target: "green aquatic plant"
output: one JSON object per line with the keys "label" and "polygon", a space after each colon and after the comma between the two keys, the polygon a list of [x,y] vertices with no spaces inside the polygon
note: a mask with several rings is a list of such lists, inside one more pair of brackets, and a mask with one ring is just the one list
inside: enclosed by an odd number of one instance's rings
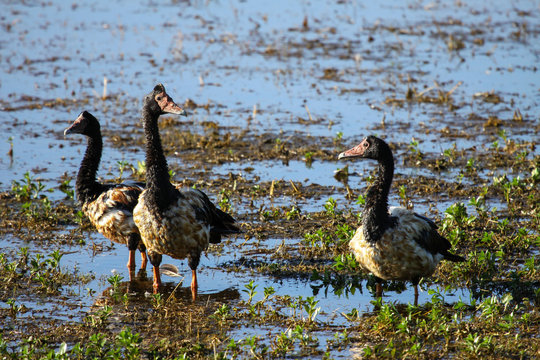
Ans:
{"label": "green aquatic plant", "polygon": [[307,167],[311,167],[313,160],[313,152],[309,151],[308,151],[306,152],[305,152],[304,156],[306,164]]}
{"label": "green aquatic plant", "polygon": [[[17,200],[21,201],[20,211],[28,217],[34,220],[41,220],[56,221],[56,216],[51,201],[44,192],[53,192],[54,188],[47,189],[40,179],[37,179],[28,172],[26,172],[21,180],[13,180],[12,183],[11,192]],[[61,185],[60,188],[65,190],[67,195],[73,197],[73,191],[71,191]]]}
{"label": "green aquatic plant", "polygon": [[55,217],[52,211],[52,205],[50,201],[46,196],[38,201],[27,201],[21,205],[21,212],[30,218],[37,220],[42,219],[47,219],[54,220]]}
{"label": "green aquatic plant", "polygon": [[356,230],[351,228],[348,224],[338,224],[336,225],[335,236],[336,234],[338,240],[337,244],[338,246],[349,242],[353,236]]}
{"label": "green aquatic plant", "polygon": [[423,158],[423,154],[422,153],[419,149],[419,142],[413,137],[410,142],[408,146],[409,151],[411,152],[416,159],[416,160],[420,160]]}
{"label": "green aquatic plant", "polygon": [[474,158],[470,158],[469,160],[468,158],[466,165],[466,169],[467,173],[471,174],[472,173],[476,173],[477,169],[476,167]]}
{"label": "green aquatic plant", "polygon": [[11,190],[15,197],[19,200],[25,201],[38,199],[43,197],[45,195],[41,194],[45,191],[50,192],[54,189],[46,189],[45,185],[41,181],[39,178],[37,180],[34,175],[32,177],[28,171],[23,174],[23,179],[19,180],[20,181],[14,180],[12,182],[12,186]]}
{"label": "green aquatic plant", "polygon": [[115,275],[110,276],[107,280],[111,285],[110,294],[116,302],[119,302],[121,298],[120,290],[119,288],[120,284],[123,279],[123,277],[117,273],[113,274]]}
{"label": "green aquatic plant", "polygon": [[278,335],[276,336],[272,344],[273,353],[278,356],[285,356],[288,352],[292,350],[294,346],[294,340],[290,335],[288,332],[283,332],[283,331]]}
{"label": "green aquatic plant", "polygon": [[123,160],[119,160],[118,162],[117,160],[118,171],[119,169],[119,175],[117,179],[120,180],[122,179],[124,171],[128,168],[132,168],[132,165],[127,161]]}
{"label": "green aquatic plant", "polygon": [[224,323],[225,322],[232,317],[231,311],[230,307],[226,304],[222,304],[222,306],[217,308],[214,313],[213,315],[220,323]]}
{"label": "green aquatic plant", "polygon": [[465,339],[465,345],[466,345],[465,349],[470,352],[477,356],[481,354],[484,348],[488,349],[493,346],[492,341],[492,336],[488,336],[484,337],[478,335],[478,333],[469,333]]}
{"label": "green aquatic plant", "polygon": [[407,193],[407,190],[405,185],[400,185],[398,190],[398,194],[401,200],[401,205],[406,208],[408,209],[412,209],[413,206],[410,198]]}
{"label": "green aquatic plant", "polygon": [[530,181],[533,186],[539,182],[540,182],[540,170],[536,165],[531,171]]}
{"label": "green aquatic plant", "polygon": [[279,208],[275,207],[271,208],[273,209],[267,210],[263,210],[261,214],[260,215],[261,219],[267,221],[279,219],[281,216],[281,212]]}
{"label": "green aquatic plant", "polygon": [[157,293],[152,295],[152,305],[155,310],[160,310],[163,308],[165,301],[161,295],[161,293]]}
{"label": "green aquatic plant", "polygon": [[[108,319],[112,313],[112,307],[108,305],[104,305],[104,306],[96,310],[84,318],[84,322],[91,327],[97,329],[104,328],[107,323]],[[98,337],[100,335],[94,334]]]}
{"label": "green aquatic plant", "polygon": [[334,257],[334,261],[333,268],[339,271],[345,271],[354,273],[355,272],[359,269],[359,265],[354,256],[352,253],[347,253],[345,254],[341,254]]}
{"label": "green aquatic plant", "polygon": [[445,218],[443,222],[443,231],[450,226],[454,226],[459,228],[463,228],[465,226],[470,225],[476,220],[476,216],[468,216],[466,206],[462,202],[458,202],[453,204],[445,210]]}
{"label": "green aquatic plant", "polygon": [[74,196],[75,194],[73,186],[71,185],[71,181],[72,179],[66,176],[59,186],[59,190],[65,194],[67,199],[74,200]]}
{"label": "green aquatic plant", "polygon": [[[39,295],[51,295],[58,294],[63,286],[71,284],[75,281],[88,282],[87,278],[77,276],[76,274],[67,272],[60,267],[60,262],[63,254],[56,250],[45,256],[39,253],[31,254],[27,247],[22,247],[19,251],[15,260],[9,262],[5,254],[0,254],[0,274],[5,280],[0,288],[9,287],[14,282],[24,282],[31,288],[34,294]],[[13,289],[15,294],[17,293],[16,289]]]}
{"label": "green aquatic plant", "polygon": [[141,336],[137,333],[133,333],[130,328],[125,328],[116,336],[115,340],[115,346],[120,349],[118,356],[123,359],[139,359],[141,354],[140,351],[140,345],[142,342]]}
{"label": "green aquatic plant", "polygon": [[249,336],[245,338],[240,342],[242,347],[244,347],[248,349],[250,355],[256,358],[259,358],[267,352],[268,348],[265,346],[263,346],[260,353],[259,354],[257,350],[259,346],[260,338],[259,336],[253,335],[254,336]]}
{"label": "green aquatic plant", "polygon": [[478,196],[474,196],[469,199],[469,205],[473,206],[475,209],[478,215],[483,218],[487,217],[487,213],[486,202],[485,202],[488,189],[487,187],[483,187],[480,194]]}
{"label": "green aquatic plant", "polygon": [[309,247],[323,250],[327,249],[334,244],[333,238],[329,233],[322,229],[318,229],[313,233],[308,233],[304,234],[304,238],[303,238],[302,242],[308,245]]}
{"label": "green aquatic plant", "polygon": [[270,287],[264,287],[264,296],[262,300],[261,299],[261,303],[263,303],[269,299],[270,299],[270,297],[276,293],[275,289],[273,287],[269,286]]}
{"label": "green aquatic plant", "polygon": [[343,136],[343,132],[339,132],[341,131],[337,132],[336,133],[336,134],[333,140],[336,145],[340,144],[342,140]]}
{"label": "green aquatic plant", "polygon": [[453,164],[457,157],[457,148],[456,143],[453,143],[452,148],[446,149],[443,151],[443,155],[447,160],[449,164]]}
{"label": "green aquatic plant", "polygon": [[325,202],[324,207],[326,214],[331,216],[335,216],[339,214],[339,212],[337,209],[337,202],[331,197]]}
{"label": "green aquatic plant", "polygon": [[314,296],[310,296],[312,297],[307,297],[304,303],[303,302],[303,307],[307,314],[307,323],[314,322],[317,315],[320,311],[322,307],[316,307],[319,302],[318,300],[315,300]]}
{"label": "green aquatic plant", "polygon": [[300,211],[297,207],[293,205],[290,210],[285,212],[285,216],[287,220],[291,220],[299,218],[301,212]]}
{"label": "green aquatic plant", "polygon": [[248,299],[247,303],[250,305],[254,297],[257,293],[257,291],[255,291],[258,286],[259,285],[254,284],[254,282],[252,279],[248,284],[244,285],[245,289],[243,290],[242,291],[246,293],[248,295]]}
{"label": "green aquatic plant", "polygon": [[19,313],[23,313],[27,310],[24,304],[18,305],[16,304],[15,299],[11,298],[10,298],[8,299],[7,299],[6,303],[9,307],[9,312],[12,317],[15,318]]}
{"label": "green aquatic plant", "polygon": [[143,159],[143,161],[139,161],[138,159],[137,164],[137,168],[132,167],[132,171],[135,176],[140,177],[144,177],[146,173],[146,163]]}
{"label": "green aquatic plant", "polygon": [[233,212],[233,208],[231,200],[231,194],[230,190],[226,189],[221,189],[219,195],[219,207],[220,207],[222,211],[230,213],[231,212]]}

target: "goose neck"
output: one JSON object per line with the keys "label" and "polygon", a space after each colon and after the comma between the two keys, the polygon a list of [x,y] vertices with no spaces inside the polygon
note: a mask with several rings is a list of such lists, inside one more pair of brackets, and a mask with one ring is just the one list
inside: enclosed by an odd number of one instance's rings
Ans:
{"label": "goose neck", "polygon": [[100,131],[92,136],[88,137],[87,148],[77,175],[76,186],[77,195],[80,202],[84,202],[96,195],[100,189],[100,184],[96,181],[96,177],[102,153],[102,147],[103,145]]}
{"label": "goose neck", "polygon": [[388,211],[388,196],[392,181],[394,168],[393,159],[386,159],[386,161],[380,161],[379,164],[377,176],[373,184],[368,188],[366,196],[366,204],[364,209],[362,221],[366,238],[372,241],[377,241],[382,235],[390,223],[390,219]]}
{"label": "goose neck", "polygon": [[147,188],[152,192],[157,194],[162,200],[166,198],[169,191],[172,186],[169,180],[169,175],[167,162],[163,150],[157,121],[159,116],[143,110],[143,117],[146,142],[146,178]]}

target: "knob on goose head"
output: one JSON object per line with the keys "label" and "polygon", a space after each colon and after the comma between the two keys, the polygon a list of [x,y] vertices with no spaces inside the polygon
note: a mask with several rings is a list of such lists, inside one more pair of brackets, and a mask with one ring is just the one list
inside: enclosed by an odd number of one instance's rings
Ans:
{"label": "knob on goose head", "polygon": [[167,94],[164,86],[160,83],[155,86],[152,92],[145,96],[144,101],[144,108],[150,110],[153,114],[160,115],[167,113],[180,115],[187,116],[186,111],[176,104],[171,97]]}
{"label": "knob on goose head", "polygon": [[372,135],[365,137],[357,146],[350,149],[339,154],[338,159],[359,157],[377,160],[379,161],[392,156],[391,150],[387,144],[382,140]]}
{"label": "knob on goose head", "polygon": [[99,122],[92,114],[87,111],[82,111],[79,115],[75,121],[69,127],[64,130],[64,136],[70,134],[76,133],[88,136],[96,135],[100,134],[100,126]]}

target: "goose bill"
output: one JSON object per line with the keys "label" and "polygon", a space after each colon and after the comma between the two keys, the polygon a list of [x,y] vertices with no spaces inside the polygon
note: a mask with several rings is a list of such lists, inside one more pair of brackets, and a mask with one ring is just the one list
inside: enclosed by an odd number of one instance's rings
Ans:
{"label": "goose bill", "polygon": [[364,141],[356,146],[350,149],[339,154],[338,159],[349,158],[362,156],[364,153],[365,149],[363,145]]}

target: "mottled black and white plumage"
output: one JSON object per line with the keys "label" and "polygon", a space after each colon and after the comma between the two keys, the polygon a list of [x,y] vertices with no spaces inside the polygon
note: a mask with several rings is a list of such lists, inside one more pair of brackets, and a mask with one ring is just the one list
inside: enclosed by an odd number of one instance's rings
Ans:
{"label": "mottled black and white plumage", "polygon": [[146,180],[147,188],[141,195],[134,211],[134,220],[140,232],[142,240],[148,250],[148,255],[154,270],[154,292],[157,292],[161,283],[159,268],[163,254],[178,259],[188,258],[188,264],[192,271],[192,282],[191,287],[193,300],[197,295],[197,282],[196,269],[199,263],[201,253],[208,248],[209,243],[220,243],[222,235],[232,234],[240,231],[232,217],[215,206],[203,192],[193,189],[177,189],[170,183],[167,163],[162,148],[158,127],[158,119],[160,115],[167,113],[185,115],[185,111],[178,106],[167,94],[163,85],[158,84],[151,93],[144,98],[142,117],[146,139]]}
{"label": "mottled black and white plumage", "polygon": [[451,246],[449,241],[438,233],[436,224],[427,218],[404,208],[394,207],[388,208],[388,196],[393,177],[394,167],[394,161],[391,149],[386,142],[373,136],[368,136],[357,146],[340,154],[338,159],[358,157],[377,160],[379,164],[377,177],[372,185],[367,190],[365,207],[363,213],[362,224],[357,230],[349,245],[361,267],[372,273],[378,278],[377,285],[377,296],[382,296],[382,288],[379,279],[411,281],[415,287],[415,303],[418,296],[418,290],[417,286],[420,278],[430,276],[434,271],[439,262],[444,259],[456,262],[465,261],[463,257],[449,253]]}
{"label": "mottled black and white plumage", "polygon": [[127,245],[129,250],[129,257],[127,265],[130,271],[130,278],[135,268],[135,252],[138,246],[142,258],[141,269],[146,269],[146,253],[144,245],[140,240],[139,232],[133,220],[133,210],[144,187],[144,183],[120,184],[101,184],[96,179],[96,174],[101,159],[103,142],[99,122],[90,112],[84,111],[77,118],[70,127],[64,130],[64,135],[76,133],[88,136],[88,145],[77,176],[76,185],[76,193],[83,212],[98,231],[113,242]]}

